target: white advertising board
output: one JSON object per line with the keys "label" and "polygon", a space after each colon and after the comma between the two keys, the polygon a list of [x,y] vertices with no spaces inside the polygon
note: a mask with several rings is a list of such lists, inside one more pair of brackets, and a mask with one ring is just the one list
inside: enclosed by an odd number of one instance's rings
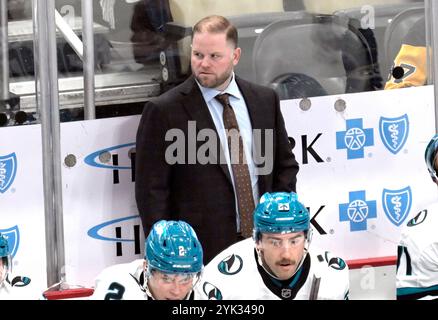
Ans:
{"label": "white advertising board", "polygon": [[0,128],[0,232],[6,236],[13,259],[13,276],[29,277],[33,287],[43,290],[47,287],[46,266],[46,253],[43,186],[41,134],[41,125],[29,126]]}
{"label": "white advertising board", "polygon": [[[436,200],[436,188],[427,173],[423,155],[427,143],[435,132],[433,97],[433,88],[428,86],[397,90],[311,98],[311,109],[300,108],[300,100],[281,101],[281,106],[288,133],[296,142],[294,153],[300,165],[297,188],[299,198],[310,210],[314,232],[312,245],[323,247],[348,260],[395,256],[401,226],[428,203]],[[131,116],[98,120],[61,123],[63,201],[67,283],[71,285],[93,286],[95,276],[105,267],[143,257],[144,237],[134,198],[134,171],[135,137],[140,116]],[[21,266],[32,265],[28,272],[36,273],[37,281],[45,284],[46,271],[40,126],[1,128],[0,145],[0,229],[19,228],[20,247],[14,260]],[[10,154],[15,154],[16,160],[14,168]]]}
{"label": "white advertising board", "polygon": [[[144,236],[134,197],[134,175],[131,159],[132,152],[135,148],[135,136],[140,116],[133,116],[89,121],[63,123],[61,129],[63,171],[62,169],[65,244],[66,248],[66,266],[67,282],[72,285],[83,285],[90,286],[94,285],[94,279],[101,270],[110,265],[127,262],[144,257]],[[67,160],[73,156],[73,163]]]}
{"label": "white advertising board", "polygon": [[436,188],[428,175],[424,160],[424,149],[435,132],[433,86],[415,88],[311,98],[311,107],[305,112],[300,106],[300,100],[282,101],[282,111],[289,136],[294,138],[296,145],[294,152],[300,165],[297,187],[299,198],[310,210],[314,231],[313,244],[330,250],[349,260],[395,256],[401,226],[428,203],[436,199]]}

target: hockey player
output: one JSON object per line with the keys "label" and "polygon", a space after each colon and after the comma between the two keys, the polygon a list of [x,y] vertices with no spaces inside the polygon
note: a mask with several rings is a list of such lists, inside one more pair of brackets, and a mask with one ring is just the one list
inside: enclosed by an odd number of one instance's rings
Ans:
{"label": "hockey player", "polygon": [[229,300],[234,299],[265,300],[344,299],[348,299],[349,287],[349,276],[347,264],[341,259],[333,256],[327,252],[313,252],[309,251],[312,230],[309,224],[309,213],[303,204],[298,201],[295,193],[276,192],[264,194],[254,212],[254,230],[253,239],[249,238],[232,245],[216,256],[205,268],[201,282],[197,289],[200,299],[218,299]]}
{"label": "hockey player", "polygon": [[203,268],[203,251],[195,232],[190,225],[182,221],[170,221],[160,220],[154,224],[145,242],[145,257],[126,264],[120,264],[108,267],[97,277],[95,284],[95,290],[91,299],[108,300],[141,300],[145,299],[162,300],[175,300],[194,299],[193,287],[199,279]]}
{"label": "hockey player", "polygon": [[[398,249],[397,271],[396,278],[397,300],[410,299],[438,299],[438,235],[436,231],[438,226],[438,201],[421,211],[407,223],[402,231]],[[435,135],[429,143],[425,151],[425,159],[428,170],[434,183],[438,184],[437,170],[438,166],[438,135]]]}
{"label": "hockey player", "polygon": [[12,275],[12,259],[9,248],[8,242],[5,236],[0,233],[0,300],[34,300],[42,298],[42,293],[34,291],[29,285],[31,281],[30,278],[18,276],[14,277]]}

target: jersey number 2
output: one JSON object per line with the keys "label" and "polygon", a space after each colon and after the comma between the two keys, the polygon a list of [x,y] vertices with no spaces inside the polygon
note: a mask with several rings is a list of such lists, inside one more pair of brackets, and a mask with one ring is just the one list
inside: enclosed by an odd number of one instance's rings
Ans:
{"label": "jersey number 2", "polygon": [[125,291],[125,290],[124,286],[123,286],[118,283],[114,282],[109,286],[108,290],[112,292],[110,292],[106,294],[104,300],[121,300]]}

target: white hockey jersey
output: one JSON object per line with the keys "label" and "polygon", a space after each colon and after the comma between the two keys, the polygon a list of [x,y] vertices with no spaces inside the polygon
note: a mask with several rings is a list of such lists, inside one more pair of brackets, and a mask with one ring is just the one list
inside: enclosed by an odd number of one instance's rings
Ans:
{"label": "white hockey jersey", "polygon": [[[148,293],[145,287],[145,281],[146,281],[143,270],[143,259],[138,259],[129,263],[113,265],[103,270],[98,276],[95,281],[95,287],[94,292],[90,299],[95,300],[146,300],[153,299]],[[189,295],[188,299],[194,299],[194,291]]]}
{"label": "white hockey jersey", "polygon": [[438,299],[438,203],[435,203],[419,213],[407,223],[402,231],[401,237],[398,248],[397,273],[396,277],[397,299]]}
{"label": "white hockey jersey", "polygon": [[94,292],[90,299],[95,300],[144,300],[151,299],[147,294],[144,285],[143,259],[138,259],[128,263],[114,265],[104,269],[97,277],[95,280],[95,285]]}
{"label": "white hockey jersey", "polygon": [[196,288],[197,294],[201,299],[234,300],[306,300],[310,299],[312,285],[319,277],[319,290],[315,299],[334,299],[339,300],[348,299],[349,287],[349,274],[348,267],[342,259],[332,256],[327,252],[307,254],[302,266],[289,281],[280,281],[272,278],[258,263],[253,239],[248,238],[230,246],[214,258],[205,268],[200,285]]}

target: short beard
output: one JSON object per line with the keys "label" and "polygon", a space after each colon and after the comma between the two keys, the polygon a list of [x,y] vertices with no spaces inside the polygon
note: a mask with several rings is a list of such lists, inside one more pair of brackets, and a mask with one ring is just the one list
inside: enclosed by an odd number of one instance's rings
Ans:
{"label": "short beard", "polygon": [[213,80],[213,83],[209,84],[203,81],[200,77],[196,76],[195,77],[196,79],[203,87],[208,88],[217,88],[221,86],[230,79],[232,74],[232,70],[231,70],[227,73],[226,73],[221,77],[216,78],[214,82]]}

